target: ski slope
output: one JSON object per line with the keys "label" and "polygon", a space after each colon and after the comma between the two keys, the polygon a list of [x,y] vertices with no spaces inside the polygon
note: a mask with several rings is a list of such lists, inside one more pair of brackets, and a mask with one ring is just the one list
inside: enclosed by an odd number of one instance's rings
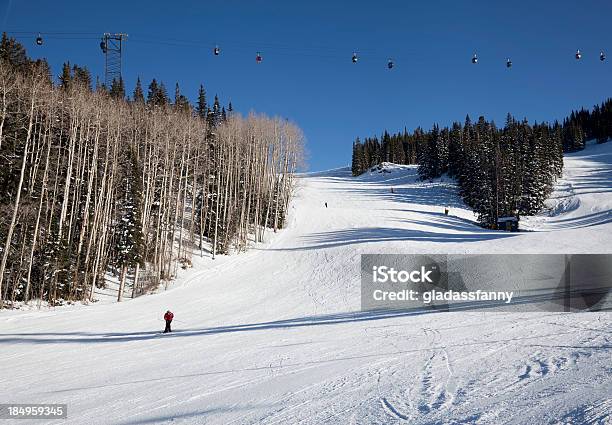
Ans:
{"label": "ski slope", "polygon": [[[447,424],[608,424],[612,408],[611,313],[496,313],[480,311],[441,313],[359,312],[359,258],[365,253],[611,253],[612,249],[612,145],[595,145],[566,157],[564,175],[543,214],[520,222],[532,232],[507,233],[479,229],[458,196],[453,182],[443,178],[430,183],[418,182],[415,167],[386,165],[387,172],[372,172],[353,179],[347,169],[301,175],[291,207],[289,226],[245,254],[211,259],[194,257],[194,268],[184,272],[170,290],[120,303],[41,310],[0,312],[0,401],[15,403],[68,403],[68,419],[49,423],[90,424]],[[174,333],[162,336],[162,314],[169,308],[175,313]],[[444,206],[450,206],[450,216],[444,216]]]}

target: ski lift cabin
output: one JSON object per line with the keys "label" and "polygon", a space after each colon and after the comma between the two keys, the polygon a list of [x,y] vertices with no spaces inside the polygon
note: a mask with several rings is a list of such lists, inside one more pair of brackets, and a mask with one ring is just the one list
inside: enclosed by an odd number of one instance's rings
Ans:
{"label": "ski lift cabin", "polygon": [[519,232],[519,218],[515,216],[508,216],[506,217],[499,217],[497,221],[497,229],[512,232]]}

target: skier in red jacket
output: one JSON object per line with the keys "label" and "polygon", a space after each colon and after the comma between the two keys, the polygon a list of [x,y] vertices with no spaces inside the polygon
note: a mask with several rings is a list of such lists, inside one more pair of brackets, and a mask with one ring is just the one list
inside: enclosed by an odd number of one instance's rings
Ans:
{"label": "skier in red jacket", "polygon": [[164,319],[166,323],[164,333],[172,332],[171,329],[171,323],[173,319],[174,315],[173,314],[169,309],[164,315]]}

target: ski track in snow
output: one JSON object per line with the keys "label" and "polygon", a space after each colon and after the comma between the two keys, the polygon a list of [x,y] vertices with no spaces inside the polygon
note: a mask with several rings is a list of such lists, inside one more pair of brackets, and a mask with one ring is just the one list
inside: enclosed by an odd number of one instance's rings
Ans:
{"label": "ski track in snow", "polygon": [[[124,302],[60,308],[53,310],[0,312],[1,401],[17,403],[68,403],[68,420],[49,422],[61,424],[463,424],[609,424],[612,407],[611,313],[498,313],[478,311],[416,314],[360,312],[360,253],[608,253],[612,251],[612,147],[611,143],[566,156],[564,174],[542,215],[523,219],[520,226],[531,231],[512,234],[481,229],[474,224],[474,215],[460,202],[455,185],[446,177],[427,183],[417,181],[416,167],[387,165],[388,173],[371,172],[353,179],[345,169],[301,175],[290,209],[289,226],[243,254],[211,260],[194,255],[194,269],[183,272],[170,290]],[[169,308],[175,312],[174,333],[161,336],[163,312]],[[447,204],[451,211],[447,217],[442,213]]]}

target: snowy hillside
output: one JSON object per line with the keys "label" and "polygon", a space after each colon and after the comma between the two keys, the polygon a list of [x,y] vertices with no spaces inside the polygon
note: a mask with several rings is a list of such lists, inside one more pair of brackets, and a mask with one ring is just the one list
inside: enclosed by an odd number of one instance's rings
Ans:
{"label": "snowy hillside", "polygon": [[[417,181],[416,167],[389,165],[354,179],[347,168],[301,176],[291,208],[289,227],[243,255],[196,261],[172,290],[120,303],[37,311],[3,311],[0,315],[1,400],[18,403],[68,403],[68,419],[55,423],[100,424],[202,423],[211,424],[345,424],[423,424],[464,423],[491,424],[609,424],[612,405],[610,354],[612,325],[610,312],[590,313],[416,313],[359,312],[359,254],[367,253],[612,253],[612,142],[566,156],[565,171],[546,213],[521,222],[530,232],[508,233],[481,229],[457,195],[454,183],[443,178],[431,183]],[[170,308],[175,313],[174,333],[161,336],[163,312]]]}
{"label": "snowy hillside", "polygon": [[557,183],[555,191],[547,202],[548,210],[538,217],[529,218],[530,227],[536,230],[559,230],[571,228],[579,228],[606,223],[612,221],[612,154],[609,144],[598,145],[594,143],[590,143],[585,151],[565,155],[565,170],[563,176]]}

